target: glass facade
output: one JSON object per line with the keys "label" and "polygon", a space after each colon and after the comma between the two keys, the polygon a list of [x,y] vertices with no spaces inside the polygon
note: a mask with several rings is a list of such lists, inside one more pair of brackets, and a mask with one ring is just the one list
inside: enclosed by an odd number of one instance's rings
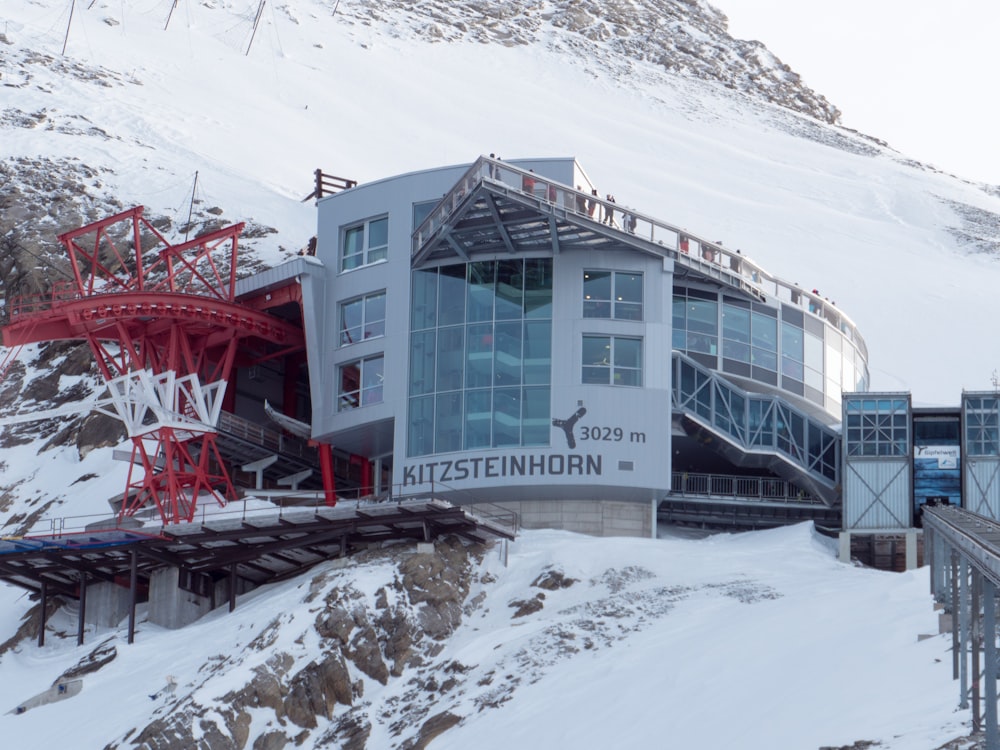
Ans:
{"label": "glass facade", "polygon": [[760,302],[741,299],[711,290],[675,286],[673,301],[673,348],[710,368],[770,385],[813,402],[830,412],[839,403],[841,391],[867,391],[868,375],[864,357],[842,333],[796,307],[784,304],[777,309]]}
{"label": "glass facade", "polygon": [[409,394],[407,456],[494,447],[549,445],[552,317],[552,260],[547,258],[480,261],[412,272]]}
{"label": "glass facade", "polygon": [[909,415],[909,404],[907,398],[879,397],[871,398],[849,398],[844,404],[844,422],[843,426],[847,456],[858,456],[905,457],[909,455],[910,438]]}
{"label": "glass facade", "polygon": [[964,418],[966,451],[969,456],[992,457],[1000,456],[1000,397],[993,396],[967,397],[964,401]]}
{"label": "glass facade", "polygon": [[718,377],[708,368],[674,355],[673,408],[692,413],[716,428],[745,450],[777,452],[829,482],[837,481],[839,462],[839,438],[834,430],[807,416],[778,397],[756,395],[735,387]]}

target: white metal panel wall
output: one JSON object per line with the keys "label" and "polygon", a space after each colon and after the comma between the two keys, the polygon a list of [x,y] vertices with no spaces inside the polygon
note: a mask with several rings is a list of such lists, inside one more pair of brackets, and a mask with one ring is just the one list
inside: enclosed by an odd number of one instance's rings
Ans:
{"label": "white metal panel wall", "polygon": [[907,528],[913,526],[912,509],[912,470],[910,458],[846,459],[843,475],[843,525],[845,530],[862,529],[894,529]]}
{"label": "white metal panel wall", "polygon": [[975,513],[991,518],[1000,520],[1000,457],[977,457],[973,459],[966,459],[964,463],[963,490],[963,507]]}

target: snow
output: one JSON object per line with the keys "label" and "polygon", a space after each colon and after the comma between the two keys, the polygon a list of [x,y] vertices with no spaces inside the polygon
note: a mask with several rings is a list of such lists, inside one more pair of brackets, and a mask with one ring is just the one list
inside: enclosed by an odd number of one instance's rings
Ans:
{"label": "snow", "polygon": [[[249,219],[280,230],[257,246],[274,263],[303,247],[316,230],[311,177],[315,168],[363,182],[494,153],[507,157],[576,156],[596,184],[626,205],[742,251],[783,278],[827,295],[858,324],[869,345],[873,390],[912,390],[916,404],[957,404],[961,391],[990,389],[997,348],[984,336],[1000,274],[996,255],[959,245],[950,229],[963,226],[952,202],[1000,214],[1000,200],[980,185],[918,165],[870,140],[638,63],[625,78],[606,75],[600,59],[586,61],[550,47],[427,43],[392,24],[404,11],[387,8],[364,25],[351,25],[320,0],[270,3],[247,55],[256,1],[182,0],[164,31],[171,0],[77,4],[64,59],[60,54],[69,11],[64,0],[5,0],[1,10],[0,119],[5,157],[69,157],[102,169],[103,190],[184,222],[196,171],[199,200],[222,207],[229,222]],[[492,553],[486,603],[470,615],[436,662],[471,665],[467,694],[441,699],[465,720],[434,741],[432,747],[702,747],[805,748],[875,739],[893,750],[927,750],[968,731],[969,711],[959,711],[947,637],[916,638],[938,632],[925,569],[894,575],[843,565],[808,525],[769,532],[651,540],[592,539],[559,532],[524,532],[512,546],[508,568]],[[172,673],[178,680],[177,698],[192,694],[209,704],[241,686],[267,654],[245,648],[277,619],[276,645],[309,660],[313,614],[303,602],[312,574],[242,596],[233,615],[222,608],[183,630],[167,631],[141,620],[136,643],[126,645],[124,627],[88,634],[86,646],[76,647],[74,613],[65,610],[51,621],[66,633],[39,650],[30,639],[0,657],[0,712],[39,692],[106,638],[118,647],[118,659],[85,679],[81,695],[19,715],[0,714],[0,733],[12,747],[99,747],[171,709],[148,699]],[[43,533],[56,517],[107,513],[106,499],[122,489],[126,468],[101,450],[81,459],[72,451],[39,452],[40,441],[4,451],[1,484],[58,504],[34,528]],[[542,611],[514,620],[509,602],[534,596],[530,583],[550,565],[579,582],[546,595]],[[386,565],[326,570],[370,599],[392,572]],[[0,635],[12,635],[30,604],[22,591],[0,586]],[[368,681],[364,700],[383,704],[409,687]],[[31,128],[7,124],[9,112],[45,113],[45,122]],[[369,746],[391,748],[398,739],[377,724]],[[498,708],[482,708],[490,689],[512,697]],[[254,737],[266,729],[264,712],[254,712]],[[57,61],[29,62],[29,48]]]}
{"label": "snow", "polygon": [[[941,634],[918,642],[919,634],[937,633],[926,568],[898,575],[838,563],[830,544],[805,524],[777,530],[693,539],[596,539],[559,531],[525,531],[511,546],[507,568],[494,549],[483,563],[497,580],[484,586],[487,600],[469,615],[435,660],[441,684],[447,676],[443,666],[458,662],[468,668],[463,689],[440,696],[437,707],[468,718],[433,742],[435,748],[578,747],[583,749],[628,746],[803,748],[876,740],[892,750],[925,750],[968,732],[969,711],[956,711],[957,684],[951,680],[950,637]],[[312,623],[317,604],[302,601],[317,573],[330,577],[326,585],[352,586],[369,598],[391,578],[390,567],[375,563],[334,570],[329,563],[297,578],[241,596],[234,614],[221,608],[182,630],[168,631],[141,621],[134,645],[125,645],[126,626],[89,635],[86,646],[76,647],[73,616],[56,622],[67,632],[40,649],[29,640],[1,659],[0,708],[11,707],[50,686],[61,672],[108,638],[118,649],[118,658],[85,679],[80,696],[15,715],[0,714],[0,733],[15,746],[52,747],[98,747],[169,709],[170,702],[190,696],[211,707],[240,686],[273,652],[286,651],[306,661],[319,649]],[[567,588],[546,592],[542,611],[515,620],[510,602],[532,596],[532,581],[551,568],[577,581]],[[383,686],[368,680],[364,699],[383,706],[413,689],[405,678]],[[369,746],[390,748],[397,741],[385,725],[375,725]],[[165,685],[167,674],[177,677],[178,688],[172,699],[158,703],[147,698]],[[492,689],[511,698],[499,708],[480,708]],[[19,601],[9,588],[1,588],[8,623]],[[269,632],[274,641],[265,651],[248,648],[247,644]],[[261,712],[253,732],[263,731],[267,713]]]}

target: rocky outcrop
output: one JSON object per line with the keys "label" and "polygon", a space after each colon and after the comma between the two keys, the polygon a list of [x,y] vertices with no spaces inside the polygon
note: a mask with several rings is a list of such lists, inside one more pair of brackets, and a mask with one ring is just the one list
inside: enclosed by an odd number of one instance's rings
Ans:
{"label": "rocky outcrop", "polygon": [[[582,64],[601,68],[602,73],[624,81],[641,73],[636,63],[651,64],[681,76],[715,83],[723,87],[832,124],[839,122],[841,111],[802,82],[802,78],[758,42],[735,39],[729,34],[726,16],[703,0],[408,0],[390,5],[381,0],[365,0],[339,6],[338,15],[347,21],[369,26],[375,20],[400,36],[419,35],[433,42],[473,41],[485,44],[549,46],[574,57]],[[405,14],[394,13],[395,6],[405,7]]]}
{"label": "rocky outcrop", "polygon": [[[328,569],[315,576],[303,606],[320,604],[310,632],[300,634],[298,641],[318,639],[318,647],[307,660],[275,646],[287,640],[284,621],[279,615],[264,629],[240,658],[250,658],[254,652],[269,654],[263,664],[251,669],[244,687],[218,696],[213,707],[203,706],[189,696],[181,696],[171,712],[110,748],[137,747],[150,750],[187,750],[194,747],[215,750],[274,750],[300,744],[322,726],[324,731],[315,746],[341,747],[347,750],[366,750],[372,726],[364,699],[366,681],[386,686],[392,680],[408,680],[420,685],[425,694],[448,692],[453,686],[424,681],[417,671],[432,658],[461,623],[466,601],[484,550],[452,537],[436,541],[433,553],[415,553],[412,546],[397,545],[386,550],[373,550],[351,559],[355,565],[389,559],[395,566],[395,575],[369,599],[339,570]],[[419,749],[462,719],[459,715],[421,705],[401,711],[408,718],[400,726],[419,725],[416,735],[397,746]],[[251,744],[253,722],[263,715],[270,715],[273,727],[259,733]],[[219,663],[208,672],[236,667],[222,656]],[[455,664],[450,672],[460,675],[465,668]]]}

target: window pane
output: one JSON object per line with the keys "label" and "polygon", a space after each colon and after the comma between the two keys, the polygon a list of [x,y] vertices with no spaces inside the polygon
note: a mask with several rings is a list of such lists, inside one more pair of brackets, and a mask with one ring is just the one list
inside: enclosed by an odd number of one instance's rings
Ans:
{"label": "window pane", "polygon": [[494,304],[496,276],[496,263],[492,261],[469,263],[468,270],[469,274],[468,289],[468,307],[467,318],[470,322],[479,321],[492,321],[494,317]]}
{"label": "window pane", "polygon": [[409,404],[408,441],[407,456],[427,455],[433,452],[433,410],[434,400],[432,396],[424,396],[417,398],[411,398]]}
{"label": "window pane", "polygon": [[552,301],[552,282],[551,259],[530,259],[524,261],[525,289],[524,309],[526,318],[550,318]]}
{"label": "window pane", "polygon": [[437,314],[437,290],[438,274],[436,269],[431,271],[417,271],[413,273],[411,309],[411,330],[420,330],[435,327]]}
{"label": "window pane", "polygon": [[466,368],[466,387],[472,388],[485,387],[492,387],[493,381],[494,347],[493,323],[482,323],[468,326]]}
{"label": "window pane", "polygon": [[610,342],[610,337],[602,336],[583,336],[583,365],[597,365],[610,366],[611,349]]}
{"label": "window pane", "polygon": [[437,378],[436,391],[456,390],[461,388],[463,381],[464,339],[465,331],[464,326],[454,326],[439,329],[437,345]]}
{"label": "window pane", "polygon": [[433,393],[434,389],[435,343],[435,330],[415,333],[411,336],[410,365],[410,395],[417,395]]}
{"label": "window pane", "polygon": [[345,234],[344,249],[344,256],[359,254],[363,251],[363,237],[364,227],[360,226],[346,230]]}
{"label": "window pane", "polygon": [[522,317],[524,301],[523,286],[524,282],[522,261],[518,260],[499,261],[497,271],[496,304],[496,319],[518,319]]}
{"label": "window pane", "polygon": [[548,445],[551,426],[550,421],[550,391],[548,387],[542,388],[525,388],[523,394],[522,445]]}
{"label": "window pane", "polygon": [[803,333],[802,329],[787,323],[782,323],[782,355],[798,362],[803,362]]}
{"label": "window pane", "polygon": [[465,415],[465,449],[471,449],[491,446],[491,412],[492,390],[485,390],[471,390],[466,392]]}
{"label": "window pane", "polygon": [[383,218],[369,222],[369,241],[368,245],[370,249],[386,246],[388,243],[388,218]]}
{"label": "window pane", "polygon": [[686,329],[686,310],[687,302],[686,298],[674,296],[673,300],[672,309],[672,324],[675,332]]}
{"label": "window pane", "polygon": [[462,427],[463,415],[462,404],[463,396],[462,392],[450,392],[436,396],[435,415],[435,444],[434,451],[438,453],[460,450],[462,443]]}
{"label": "window pane", "polygon": [[438,325],[442,326],[460,324],[465,322],[466,279],[466,271],[465,264],[442,267],[440,272]]}
{"label": "window pane", "polygon": [[342,365],[340,369],[338,408],[340,410],[357,408],[359,405],[360,385],[361,375],[359,362],[355,362]]}
{"label": "window pane", "polygon": [[745,309],[738,308],[724,303],[723,308],[723,334],[725,338],[742,343],[750,343],[750,311]]}
{"label": "window pane", "polygon": [[521,388],[496,388],[494,394],[493,446],[499,446],[520,445]]}
{"label": "window pane", "polygon": [[364,338],[366,339],[384,335],[385,331],[385,311],[386,295],[383,293],[367,296],[365,302],[365,323]]}
{"label": "window pane", "polygon": [[716,335],[718,331],[718,306],[716,302],[705,300],[689,299],[687,306],[687,329],[691,331]]}
{"label": "window pane", "polygon": [[546,384],[550,383],[551,363],[551,323],[547,321],[526,321],[524,325],[523,351],[524,373],[524,384]]}
{"label": "window pane", "polygon": [[383,382],[384,360],[381,356],[363,361],[362,366],[362,404],[382,403],[383,398]]}
{"label": "window pane", "polygon": [[618,367],[641,368],[642,364],[641,359],[641,340],[637,339],[623,338],[615,338],[614,354],[615,366]]}
{"label": "window pane", "polygon": [[364,304],[363,300],[359,299],[341,304],[341,326],[340,345],[342,346],[354,343],[362,339],[362,328]]}
{"label": "window pane", "polygon": [[642,309],[643,298],[642,291],[642,274],[624,273],[620,272],[615,274],[614,303],[614,317],[618,319],[635,320],[641,320],[643,316]]}
{"label": "window pane", "polygon": [[522,357],[522,344],[521,340],[522,324],[519,320],[505,323],[497,322],[496,327],[496,342],[495,385],[520,385],[522,381],[521,373]]}
{"label": "window pane", "polygon": [[611,318],[611,273],[606,271],[585,271],[583,284],[584,306],[584,317],[595,318]]}
{"label": "window pane", "polygon": [[774,352],[777,352],[777,323],[776,319],[770,317],[753,311],[751,328],[752,334],[752,342],[754,346],[763,349]]}

